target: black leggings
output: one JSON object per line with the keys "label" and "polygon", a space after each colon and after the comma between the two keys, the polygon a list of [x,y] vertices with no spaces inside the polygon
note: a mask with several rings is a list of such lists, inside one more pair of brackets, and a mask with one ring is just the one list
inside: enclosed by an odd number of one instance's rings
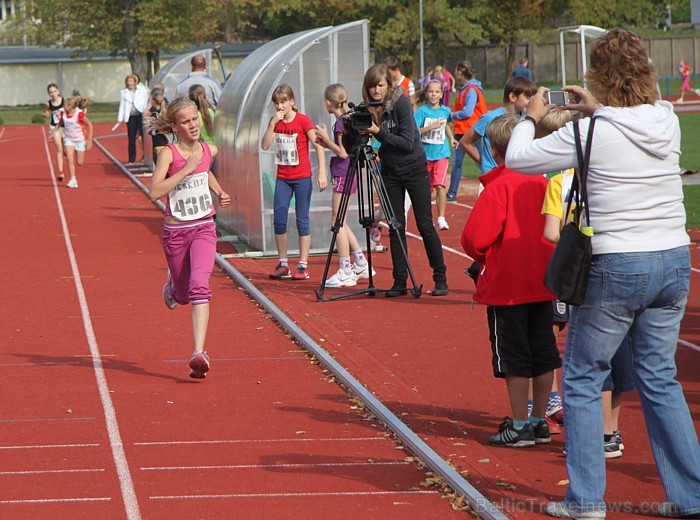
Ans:
{"label": "black leggings", "polygon": [[131,114],[127,122],[128,138],[128,152],[129,158],[128,162],[132,163],[136,161],[136,141],[138,136],[143,137],[143,125],[142,127],[143,118],[142,114]]}
{"label": "black leggings", "polygon": [[399,223],[398,233],[390,228],[390,246],[392,258],[394,285],[399,286],[405,286],[408,274],[406,261],[402,253],[399,241],[399,234],[408,252],[405,233],[406,221],[404,210],[405,192],[409,195],[418,230],[422,238],[429,263],[433,271],[433,282],[446,282],[446,267],[444,261],[441,242],[432,220],[431,189],[427,167],[423,165],[400,175],[383,166],[381,173],[392,208]]}

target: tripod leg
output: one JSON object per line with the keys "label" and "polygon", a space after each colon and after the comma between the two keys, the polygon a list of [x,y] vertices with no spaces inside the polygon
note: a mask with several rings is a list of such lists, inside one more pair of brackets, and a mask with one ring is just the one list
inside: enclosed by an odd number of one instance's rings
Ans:
{"label": "tripod leg", "polygon": [[315,291],[317,297],[317,301],[322,301],[328,274],[338,233],[343,226],[345,219],[352,187],[353,181],[357,173],[357,161],[351,161],[350,165],[347,172],[344,186],[335,220],[331,227],[332,235],[323,275],[321,281],[319,290]]}
{"label": "tripod leg", "polygon": [[396,234],[399,245],[406,264],[408,273],[411,280],[412,286],[411,293],[416,298],[420,297],[422,290],[422,285],[418,285],[408,258],[406,247],[399,229],[401,225],[396,217],[378,166],[374,158],[373,151],[367,160],[369,173],[377,192],[380,204],[390,227]]}

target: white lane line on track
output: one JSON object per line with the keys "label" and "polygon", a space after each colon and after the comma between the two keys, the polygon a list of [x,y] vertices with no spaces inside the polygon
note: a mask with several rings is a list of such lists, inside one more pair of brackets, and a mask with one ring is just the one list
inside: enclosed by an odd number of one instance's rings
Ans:
{"label": "white lane line on track", "polygon": [[111,501],[110,497],[77,497],[73,498],[65,498],[43,499],[7,500],[0,500],[0,504],[10,505],[11,504],[26,504],[49,503],[65,503],[88,502]]}
{"label": "white lane line on track", "polygon": [[72,469],[50,470],[33,470],[11,471],[0,471],[0,476],[5,475],[20,475],[53,474],[76,473],[84,473],[99,472],[103,472],[106,470],[103,468],[97,468],[93,469]]}
{"label": "white lane line on track", "polygon": [[[458,256],[471,260],[473,260],[471,257],[462,251],[459,251],[453,248],[443,245],[442,244],[442,249],[446,251],[457,255]],[[423,241],[422,237],[407,230],[406,232],[406,236],[416,239],[420,241]],[[380,222],[379,225],[388,230],[389,226],[384,222]]]}
{"label": "white lane line on track", "polygon": [[276,498],[315,497],[344,496],[375,496],[398,495],[433,495],[438,493],[438,491],[379,491],[357,492],[310,492],[292,493],[256,493],[224,494],[190,495],[152,496],[148,497],[153,500],[193,499],[232,498]]}
{"label": "white lane line on track", "polygon": [[21,449],[53,449],[76,448],[94,447],[98,447],[101,445],[97,443],[89,443],[87,444],[66,444],[44,445],[18,445],[0,446],[0,450]]}
{"label": "white lane line on track", "polygon": [[180,445],[195,445],[218,444],[233,444],[256,443],[278,443],[311,442],[355,442],[378,441],[387,441],[387,437],[361,437],[359,438],[293,438],[271,439],[235,439],[213,440],[172,441],[134,442],[134,446]]}
{"label": "white lane line on track", "polygon": [[338,467],[358,467],[375,466],[408,465],[412,462],[403,461],[392,461],[388,462],[373,462],[351,463],[313,463],[305,464],[301,463],[291,464],[268,464],[246,465],[221,465],[187,466],[141,467],[141,471],[165,471],[188,470],[194,470],[237,469],[273,469],[296,468]]}
{"label": "white lane line on track", "polygon": [[700,346],[694,344],[684,340],[680,339],[677,341],[682,345],[697,351],[700,352]]}
{"label": "white lane line on track", "polygon": [[92,359],[97,386],[105,416],[106,425],[113,457],[119,480],[126,515],[128,520],[141,520],[141,515],[133,483],[120,434],[115,410],[111,398],[103,367],[99,349],[92,324],[91,318],[74,251],[62,202],[54,172],[53,165],[46,135],[42,127],[41,132],[43,139],[46,157],[49,167],[66,247],[68,253],[75,285],[78,296],[85,331]]}

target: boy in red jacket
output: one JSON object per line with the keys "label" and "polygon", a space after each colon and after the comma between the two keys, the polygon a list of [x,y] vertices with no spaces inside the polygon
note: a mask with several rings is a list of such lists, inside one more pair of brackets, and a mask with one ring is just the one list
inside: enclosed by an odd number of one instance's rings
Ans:
{"label": "boy in red jacket", "polygon": [[[549,429],[545,420],[545,412],[556,368],[562,366],[553,331],[552,301],[554,297],[543,285],[544,274],[554,246],[543,238],[544,217],[540,211],[547,184],[545,176],[522,175],[506,168],[504,162],[507,146],[513,129],[520,119],[514,115],[504,115],[494,120],[487,128],[487,135],[498,166],[480,177],[485,188],[478,199],[465,226],[461,240],[465,252],[482,265],[478,277],[474,300],[487,306],[494,376],[505,379],[513,417],[505,417],[497,433],[489,438],[489,444],[497,446],[528,447],[551,442]],[[528,386],[531,378],[533,387],[533,401],[532,415],[528,416]]]}

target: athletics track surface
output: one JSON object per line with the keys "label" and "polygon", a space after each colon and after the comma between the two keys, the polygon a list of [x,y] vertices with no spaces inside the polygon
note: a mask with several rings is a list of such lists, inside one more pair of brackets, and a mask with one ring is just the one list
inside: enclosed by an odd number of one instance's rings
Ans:
{"label": "athletics track surface", "polygon": [[[209,344],[213,370],[203,383],[186,378],[190,340],[189,309],[166,310],[159,295],[166,270],[160,245],[161,214],[97,147],[88,153],[86,165],[78,170],[80,189],[53,188],[42,127],[6,127],[0,139],[5,175],[5,245],[1,275],[6,298],[1,331],[4,347],[0,353],[0,518],[318,518],[461,518],[433,487],[423,486],[430,477],[323,372],[220,270],[215,269]],[[513,518],[543,518],[539,508],[549,500],[562,498],[566,482],[562,435],[554,436],[551,446],[522,450],[490,448],[486,442],[508,410],[504,384],[492,377],[483,307],[470,305],[473,286],[462,270],[471,262],[460,252],[459,237],[475,195],[463,192],[459,203],[447,205],[451,230],[442,233],[451,291],[445,298],[371,298],[363,296],[319,304],[312,290],[318,287],[326,257],[311,258],[311,281],[279,282],[266,279],[276,260],[234,258],[230,261],[481,492]],[[609,513],[609,518],[647,517],[664,497],[648,445],[638,400],[632,394],[624,405],[621,422],[626,448],[624,457],[608,462],[608,503],[631,514]],[[682,330],[678,354],[679,372],[696,424],[700,426],[700,290],[697,282],[700,254],[694,232],[692,292]],[[432,287],[421,243],[413,237],[409,241],[410,260],[425,291]],[[390,255],[374,254],[378,288],[390,286]],[[105,139],[101,141],[115,156],[124,156],[125,139]],[[107,125],[96,125],[96,136],[108,134]]]}

